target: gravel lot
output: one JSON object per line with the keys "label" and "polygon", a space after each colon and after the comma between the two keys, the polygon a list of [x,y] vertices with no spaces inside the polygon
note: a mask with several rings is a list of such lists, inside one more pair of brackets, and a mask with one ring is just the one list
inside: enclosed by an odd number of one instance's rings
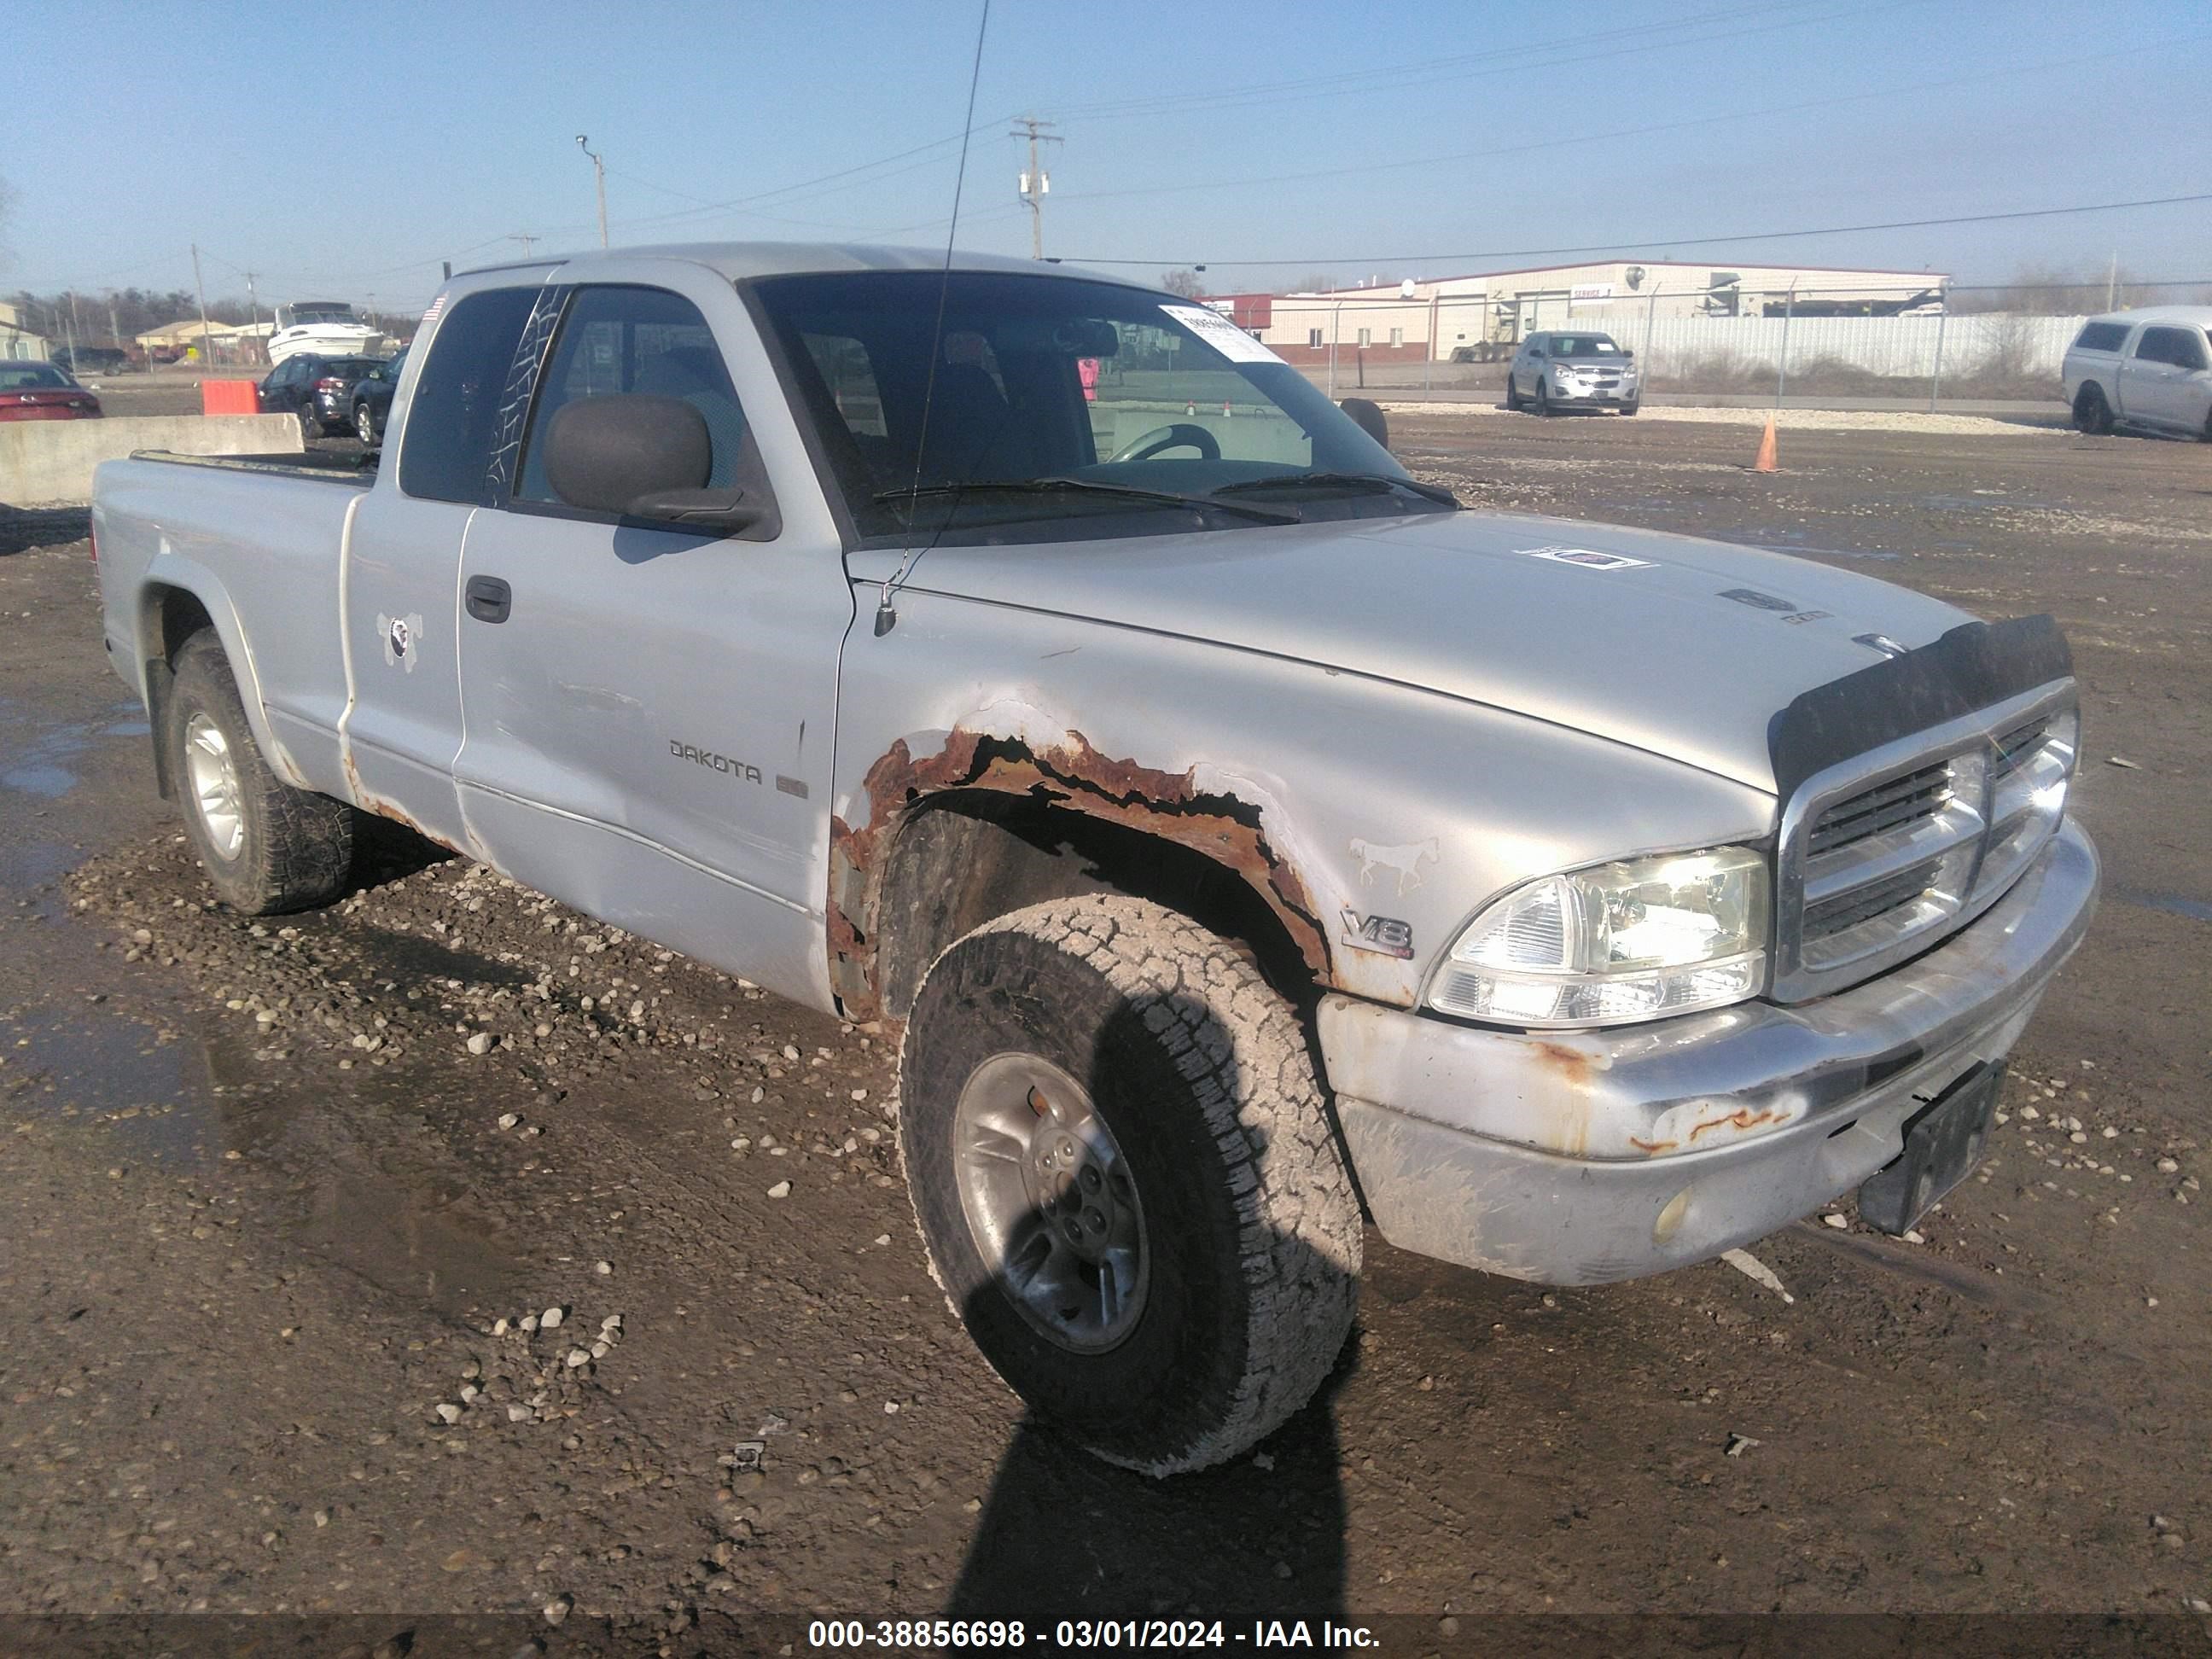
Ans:
{"label": "gravel lot", "polygon": [[644,1651],[728,1651],[761,1641],[751,1613],[1407,1616],[1404,1652],[1473,1640],[1474,1613],[2118,1612],[2075,1650],[2199,1650],[2212,1583],[2212,1306],[2200,1182],[2212,1133],[2212,816],[2206,815],[2212,447],[1883,417],[1875,429],[1785,423],[1782,473],[1752,475],[1744,426],[1666,418],[1540,420],[1456,412],[1395,414],[1399,453],[1474,504],[1724,537],[1875,573],[1996,615],[2051,610],[2070,631],[2087,697],[2081,811],[2107,856],[2106,908],[2017,1053],[1993,1160],[1908,1243],[1814,1219],[1753,1247],[1791,1300],[1724,1263],[1627,1285],[1551,1292],[1402,1256],[1370,1234],[1359,1333],[1322,1405],[1235,1466],[1161,1485],[1110,1470],[1035,1431],[969,1346],[922,1265],[890,1138],[887,1040],[799,1010],[404,838],[380,835],[357,891],[325,913],[252,923],[215,908],[150,779],[142,717],[104,665],[81,514],[0,516],[0,1613],[360,1613],[359,1653],[437,1613],[510,1615],[467,1650],[509,1654],[528,1632]]}

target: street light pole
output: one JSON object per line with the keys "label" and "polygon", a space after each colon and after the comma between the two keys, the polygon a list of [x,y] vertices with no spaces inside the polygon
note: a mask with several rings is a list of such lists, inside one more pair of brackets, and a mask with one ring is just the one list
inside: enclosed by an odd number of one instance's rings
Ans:
{"label": "street light pole", "polygon": [[589,148],[587,135],[579,133],[575,137],[576,143],[592,161],[594,167],[600,240],[603,249],[609,246],[605,185],[605,170],[603,159]]}

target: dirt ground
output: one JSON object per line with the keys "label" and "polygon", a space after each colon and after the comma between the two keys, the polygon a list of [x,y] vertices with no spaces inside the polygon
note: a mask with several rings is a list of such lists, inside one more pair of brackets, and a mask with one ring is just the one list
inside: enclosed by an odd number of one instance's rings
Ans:
{"label": "dirt ground", "polygon": [[358,890],[325,912],[254,923],[216,908],[151,781],[143,716],[104,664],[82,514],[0,520],[0,1614],[360,1613],[358,1653],[435,1613],[512,1615],[453,1650],[509,1654],[524,1637],[689,1653],[805,1639],[746,1623],[763,1611],[869,1616],[1395,1618],[1385,1650],[1434,1651],[1473,1639],[1492,1613],[2105,1613],[2070,1650],[2203,1650],[2212,1565],[2212,1302],[2201,1182],[2212,1133],[2212,817],[2204,811],[2212,669],[2212,447],[2031,432],[1786,431],[1779,474],[1750,473],[1751,433],[1647,414],[1637,420],[1394,416],[1399,453],[1473,505],[1630,523],[1775,547],[1933,592],[1988,615],[2052,611],[2070,633],[2087,697],[2078,810],[2107,859],[2106,908],[2016,1053],[1994,1157],[1908,1243],[1814,1218],[1755,1245],[1792,1300],[1721,1263],[1605,1289],[1548,1291],[1400,1255],[1370,1232],[1359,1330],[1324,1401],[1235,1466],[1158,1485],[1110,1469],[1036,1431],[966,1343],[922,1264],[888,1130],[894,1079],[885,1042],[620,934],[396,835],[375,841]]}

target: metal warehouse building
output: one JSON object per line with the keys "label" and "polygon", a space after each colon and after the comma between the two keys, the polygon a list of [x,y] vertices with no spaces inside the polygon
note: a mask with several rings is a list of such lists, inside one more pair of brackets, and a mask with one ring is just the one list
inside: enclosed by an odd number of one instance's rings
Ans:
{"label": "metal warehouse building", "polygon": [[1492,358],[1538,329],[1574,326],[1604,330],[1634,349],[1645,325],[1660,319],[1898,315],[1940,310],[1949,276],[1944,273],[1759,264],[1717,260],[1699,263],[1617,260],[1429,278],[1281,296],[1231,295],[1212,301],[1291,362],[1318,362],[1353,351],[1373,362]]}

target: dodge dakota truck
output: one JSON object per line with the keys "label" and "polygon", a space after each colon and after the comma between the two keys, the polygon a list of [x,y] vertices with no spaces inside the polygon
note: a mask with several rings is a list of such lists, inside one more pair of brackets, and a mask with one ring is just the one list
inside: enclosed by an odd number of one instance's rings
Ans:
{"label": "dodge dakota truck", "polygon": [[1916,592],[1761,550],[1462,507],[1394,460],[1376,410],[1356,421],[1223,315],[1165,293],[1042,264],[866,248],[708,246],[617,251],[490,268],[452,279],[422,319],[378,462],[141,455],[100,468],[94,512],[107,651],[150,712],[155,769],[220,898],[248,915],[316,906],[343,890],[359,814],[380,814],[609,923],[897,1038],[899,1146],[927,1261],[981,1352],[1037,1414],[1109,1460],[1159,1474],[1218,1463],[1281,1425],[1324,1380],[1351,1328],[1364,1222],[1403,1249],[1541,1284],[1592,1285],[1701,1262],[1851,1192],[1865,1220],[1901,1233],[1978,1164],[2007,1053],[2088,923],[2098,858],[2065,811],[2080,732],[2069,648],[2048,617],[1986,622]]}

